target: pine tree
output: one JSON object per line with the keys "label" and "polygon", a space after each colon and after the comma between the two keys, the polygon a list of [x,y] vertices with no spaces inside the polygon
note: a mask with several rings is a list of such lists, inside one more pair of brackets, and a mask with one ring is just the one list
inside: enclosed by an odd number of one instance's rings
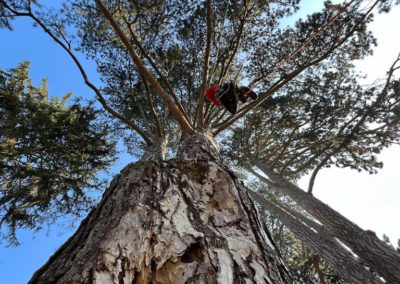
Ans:
{"label": "pine tree", "polygon": [[[243,117],[270,101],[271,95],[282,93],[291,82],[304,82],[302,74],[308,70],[317,71],[325,61],[339,54],[343,64],[370,54],[375,41],[367,27],[374,9],[389,9],[391,5],[378,0],[365,7],[358,1],[352,1],[344,7],[327,2],[324,10],[298,22],[294,27],[280,28],[281,21],[298,9],[298,1],[274,2],[260,0],[248,1],[135,1],[68,1],[59,9],[48,9],[34,2],[0,0],[1,25],[11,27],[10,18],[29,17],[64,49],[77,66],[85,82],[94,92],[101,105],[114,119],[115,123],[123,126],[120,134],[132,152],[143,154],[137,163],[128,165],[115,177],[98,205],[81,224],[77,231],[33,277],[30,283],[77,282],[116,283],[147,282],[234,283],[238,282],[275,283],[291,283],[292,279],[278,254],[273,241],[264,231],[252,201],[244,185],[221,158],[216,137],[230,135],[228,129],[235,123],[240,124]],[[232,81],[245,81],[260,94],[257,100],[241,105],[235,116],[204,101],[204,91],[213,82]],[[101,88],[92,84],[75,52],[76,46],[96,62],[104,84]]]}
{"label": "pine tree", "polygon": [[[263,193],[263,196],[251,194],[256,202],[260,202],[261,218],[266,223],[284,261],[288,266],[291,274],[295,282],[300,283],[346,283],[338,274],[336,271],[337,264],[330,265],[331,259],[324,261],[325,252],[326,248],[332,248],[331,252],[334,252],[334,259],[348,266],[342,268],[339,274],[344,273],[345,279],[350,279],[348,282],[355,278],[354,274],[362,273],[362,267],[359,272],[352,270],[351,262],[347,262],[350,256],[345,256],[345,249],[335,245],[332,247],[332,242],[319,238],[326,246],[321,246],[317,238],[312,237],[316,233],[311,229],[304,229],[305,224],[311,223],[310,217],[294,203],[287,200],[284,196],[275,193],[259,182],[254,182],[250,187],[259,193]],[[367,283],[373,276],[365,273]],[[294,216],[301,216],[303,223],[295,219]],[[309,238],[313,240],[310,243]],[[319,226],[316,225],[313,229]]]}

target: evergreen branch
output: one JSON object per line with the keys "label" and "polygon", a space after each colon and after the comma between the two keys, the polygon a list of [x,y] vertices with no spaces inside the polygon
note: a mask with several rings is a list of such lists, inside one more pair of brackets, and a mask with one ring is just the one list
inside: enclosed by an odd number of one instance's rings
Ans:
{"label": "evergreen branch", "polygon": [[234,46],[233,51],[227,62],[224,69],[223,67],[220,76],[219,81],[221,81],[226,75],[226,74],[229,70],[230,66],[232,63],[240,46],[241,41],[240,41],[243,34],[243,32],[245,24],[245,20],[247,16],[247,5],[245,5],[244,9],[244,16],[241,20],[240,18],[240,24],[236,39],[234,42]]}
{"label": "evergreen branch", "polygon": [[388,72],[387,79],[385,85],[380,93],[374,102],[370,106],[366,108],[366,110],[360,119],[352,129],[350,133],[346,136],[340,145],[332,150],[318,165],[314,170],[309,180],[308,193],[312,193],[313,188],[316,176],[323,166],[328,162],[330,158],[336,154],[350,143],[355,135],[361,128],[368,117],[373,114],[374,108],[382,102],[386,95],[389,87],[390,81],[394,73],[398,68],[396,65],[400,60],[400,53],[397,58],[391,66]]}

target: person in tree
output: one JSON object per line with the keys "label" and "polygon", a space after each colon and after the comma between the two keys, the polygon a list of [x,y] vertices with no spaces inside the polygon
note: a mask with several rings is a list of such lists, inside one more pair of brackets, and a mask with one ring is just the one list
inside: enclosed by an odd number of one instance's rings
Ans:
{"label": "person in tree", "polygon": [[230,113],[235,114],[237,110],[238,99],[244,104],[249,96],[253,100],[257,99],[257,94],[249,88],[244,86],[239,87],[231,82],[220,85],[217,83],[213,84],[206,90],[205,95],[208,101],[212,102],[214,105],[218,106],[223,105]]}

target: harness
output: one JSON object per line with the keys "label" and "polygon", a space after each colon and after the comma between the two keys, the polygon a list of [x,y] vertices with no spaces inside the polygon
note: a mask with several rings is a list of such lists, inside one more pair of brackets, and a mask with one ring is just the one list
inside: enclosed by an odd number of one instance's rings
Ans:
{"label": "harness", "polygon": [[230,88],[230,86],[228,86],[228,87],[224,89],[225,88],[221,88],[223,87],[219,85],[215,92],[215,95],[216,99],[220,100],[220,98],[224,96],[226,94],[227,94]]}

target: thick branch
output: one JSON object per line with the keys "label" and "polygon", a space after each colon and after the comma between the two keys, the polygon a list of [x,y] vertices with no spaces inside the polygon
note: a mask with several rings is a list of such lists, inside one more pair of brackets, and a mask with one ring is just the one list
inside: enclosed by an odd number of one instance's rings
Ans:
{"label": "thick branch", "polygon": [[154,70],[168,89],[174,101],[185,117],[189,122],[189,119],[183,107],[177,97],[171,85],[167,79],[160,70],[156,63],[154,61],[145,49],[137,38],[129,23],[126,19],[124,16],[124,18],[125,22],[128,28],[130,34],[137,47],[138,47],[140,51],[143,55],[148,61]]}
{"label": "thick branch", "polygon": [[173,116],[177,121],[181,127],[183,133],[189,133],[193,132],[193,128],[191,126],[189,121],[185,117],[180,109],[176,105],[163,88],[145,66],[143,62],[133,48],[128,38],[119,26],[105,5],[102,0],[95,0],[95,2],[118,36],[127,49],[132,58],[137,66],[139,72],[143,77],[147,79],[163,101],[166,106],[170,111]]}

